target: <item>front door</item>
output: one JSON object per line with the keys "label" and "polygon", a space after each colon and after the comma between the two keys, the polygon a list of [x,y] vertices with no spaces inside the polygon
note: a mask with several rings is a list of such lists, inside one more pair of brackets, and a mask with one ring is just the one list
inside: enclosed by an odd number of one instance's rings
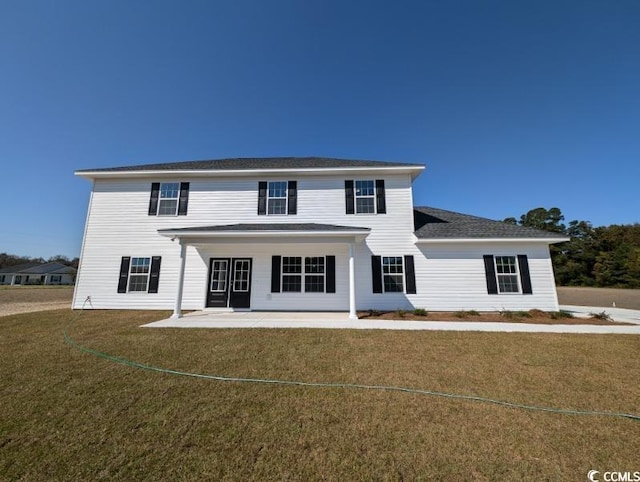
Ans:
{"label": "front door", "polygon": [[251,272],[252,262],[251,258],[211,258],[210,260],[208,289],[206,307],[215,307],[250,308],[251,279]]}

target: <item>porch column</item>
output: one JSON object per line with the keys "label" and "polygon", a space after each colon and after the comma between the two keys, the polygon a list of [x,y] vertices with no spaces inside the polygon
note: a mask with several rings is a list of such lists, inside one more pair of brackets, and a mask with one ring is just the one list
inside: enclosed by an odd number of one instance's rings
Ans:
{"label": "porch column", "polygon": [[180,264],[178,282],[178,286],[174,309],[174,313],[172,314],[171,318],[181,318],[182,316],[181,308],[183,293],[184,275],[185,271],[186,255],[186,246],[180,242]]}
{"label": "porch column", "polygon": [[350,242],[349,245],[349,319],[358,319],[356,312],[355,282],[355,267],[354,242]]}

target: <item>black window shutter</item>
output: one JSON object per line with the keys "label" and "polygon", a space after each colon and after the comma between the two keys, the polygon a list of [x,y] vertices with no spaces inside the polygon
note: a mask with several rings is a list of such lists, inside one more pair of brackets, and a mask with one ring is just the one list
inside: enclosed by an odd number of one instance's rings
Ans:
{"label": "black window shutter", "polygon": [[405,269],[406,291],[407,294],[416,294],[416,282],[415,278],[414,257],[411,255],[405,255],[404,258]]}
{"label": "black window shutter", "polygon": [[354,180],[345,180],[345,190],[346,210],[346,214],[354,214],[355,210],[354,187]]}
{"label": "black window shutter", "polygon": [[158,200],[160,187],[160,183],[152,183],[151,187],[151,191],[149,207],[148,214],[151,215],[156,215],[158,207]]}
{"label": "black window shutter", "polygon": [[117,293],[126,293],[127,289],[128,276],[130,263],[130,257],[123,256],[121,259],[121,263],[120,270],[118,286]]}
{"label": "black window shutter", "polygon": [[187,213],[189,194],[189,190],[190,186],[189,182],[182,182],[180,185],[179,203],[178,210],[178,215],[186,215]]}
{"label": "black window shutter", "polygon": [[271,293],[277,293],[281,291],[280,282],[281,260],[281,256],[277,256],[273,255],[272,258],[271,286]]}
{"label": "black window shutter", "polygon": [[335,293],[336,291],[335,261],[335,256],[326,256],[326,293]]}
{"label": "black window shutter", "polygon": [[161,260],[161,256],[153,256],[151,262],[150,277],[148,289],[148,293],[158,293],[159,277]]}
{"label": "black window shutter", "polygon": [[528,259],[526,255],[519,255],[517,256],[519,268],[521,280],[522,290],[523,294],[532,294],[532,288],[529,268]]}
{"label": "black window shutter", "polygon": [[266,215],[267,193],[267,182],[262,180],[259,184],[258,210],[258,215]]}
{"label": "black window shutter", "polygon": [[288,181],[288,210],[287,214],[291,215],[293,214],[297,214],[297,181]]}
{"label": "black window shutter", "polygon": [[376,201],[377,213],[380,214],[386,213],[385,185],[384,180],[375,180],[376,188]]}
{"label": "black window shutter", "polygon": [[498,294],[498,289],[493,255],[484,255],[485,272],[487,288],[488,294]]}
{"label": "black window shutter", "polygon": [[372,285],[373,293],[382,293],[382,273],[381,256],[371,255],[372,279]]}

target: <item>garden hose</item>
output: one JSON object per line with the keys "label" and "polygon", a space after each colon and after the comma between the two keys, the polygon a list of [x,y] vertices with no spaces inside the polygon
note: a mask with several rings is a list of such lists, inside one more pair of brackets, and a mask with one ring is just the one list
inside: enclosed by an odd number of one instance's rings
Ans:
{"label": "garden hose", "polygon": [[624,418],[640,422],[640,415],[625,413],[544,407],[517,403],[471,395],[467,395],[420,389],[404,387],[333,382],[311,382],[288,380],[249,378],[193,373],[164,368],[141,363],[124,358],[108,354],[79,344],[69,335],[68,330],[84,311],[84,304],[81,310],[67,325],[64,330],[64,339],[67,344],[83,352],[94,356],[130,367],[145,370],[173,375],[228,382],[252,383],[319,388],[357,389],[398,392],[478,402],[488,403],[510,408],[570,415],[585,415]]}

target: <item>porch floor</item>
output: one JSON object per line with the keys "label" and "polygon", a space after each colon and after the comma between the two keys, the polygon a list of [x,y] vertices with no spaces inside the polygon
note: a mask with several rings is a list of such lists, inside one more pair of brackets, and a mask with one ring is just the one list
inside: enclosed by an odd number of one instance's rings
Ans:
{"label": "porch floor", "polygon": [[[143,325],[143,327],[166,328],[304,328],[414,330],[478,331],[495,332],[538,332],[561,333],[593,333],[640,334],[640,311],[623,310],[632,314],[622,321],[639,323],[635,326],[627,325],[549,325],[518,323],[493,323],[429,321],[349,319],[347,312],[267,312],[253,311],[227,312],[197,311],[186,314],[181,318],[170,318]],[[576,315],[596,311],[592,308],[588,311],[589,307],[571,307]]]}

